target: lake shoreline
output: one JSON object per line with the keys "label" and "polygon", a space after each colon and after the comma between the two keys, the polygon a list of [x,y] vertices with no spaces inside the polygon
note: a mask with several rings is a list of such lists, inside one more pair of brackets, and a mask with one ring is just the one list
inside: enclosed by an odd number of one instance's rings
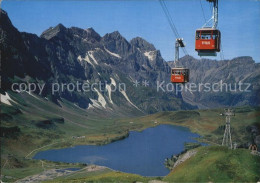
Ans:
{"label": "lake shoreline", "polygon": [[[33,156],[39,152],[48,150],[53,149],[60,149],[82,145],[88,145],[101,146],[110,144],[118,141],[123,140],[128,137],[129,137],[130,132],[141,132],[149,128],[154,128],[160,125],[168,125],[180,127],[183,127],[187,129],[192,133],[198,134],[200,137],[194,139],[201,143],[205,142],[203,138],[200,134],[196,132],[191,128],[185,125],[180,125],[182,124],[166,122],[164,123],[158,123],[153,125],[143,127],[139,129],[137,129],[131,130],[126,132],[121,135],[116,136],[112,138],[107,141],[106,139],[102,141],[98,141],[90,143],[89,142],[83,143],[79,141],[78,142],[77,144],[76,139],[77,140],[76,138],[74,142],[76,142],[73,146],[71,144],[67,145],[65,145],[57,143],[56,142],[54,146],[50,146],[47,148],[43,148],[43,150],[35,151],[35,152],[30,155]],[[212,143],[208,141],[207,141],[207,143]],[[31,158],[26,158],[29,159],[33,159]],[[59,142],[62,143],[64,142]]]}
{"label": "lake shoreline", "polygon": [[[185,150],[184,144],[188,142],[198,142],[194,139],[201,137],[197,134],[191,132],[188,128],[175,125],[163,124],[157,124],[157,125],[137,131],[128,131],[127,135],[122,136],[116,140],[110,140],[112,142],[95,145],[87,145],[83,144],[71,146],[67,148],[53,149],[39,152],[32,158],[57,162],[93,164],[100,166],[105,166],[118,171],[137,174],[143,176],[165,176],[170,172],[164,165],[164,159],[174,154],[177,154]],[[156,170],[152,169],[151,166],[157,166]],[[121,166],[123,161],[126,166]],[[166,139],[176,139],[174,140],[164,140]]]}

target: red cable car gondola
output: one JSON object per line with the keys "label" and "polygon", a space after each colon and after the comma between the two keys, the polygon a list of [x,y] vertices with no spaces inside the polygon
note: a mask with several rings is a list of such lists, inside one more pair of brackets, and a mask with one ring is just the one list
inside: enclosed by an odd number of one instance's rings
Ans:
{"label": "red cable car gondola", "polygon": [[[218,55],[215,53],[220,52],[221,46],[221,34],[219,30],[217,29],[218,19],[218,0],[207,0],[208,2],[213,3],[213,14],[210,20],[204,24],[203,28],[199,29],[196,30],[195,43],[195,49],[198,53],[199,56],[214,56]],[[208,27],[206,27],[212,20],[213,22],[212,26]]]}
{"label": "red cable car gondola", "polygon": [[189,69],[183,68],[172,68],[171,73],[171,82],[174,83],[185,83],[189,82]]}
{"label": "red cable car gondola", "polygon": [[199,52],[197,53],[201,56],[213,56],[217,53],[215,52],[220,52],[220,48],[221,34],[219,30],[212,28],[203,28],[196,30],[196,31],[195,50]]}
{"label": "red cable car gondola", "polygon": [[175,55],[174,68],[171,69],[171,82],[174,83],[181,83],[183,84],[189,82],[189,69],[177,66],[177,62],[179,62],[179,47],[185,47],[185,45],[182,38],[177,38],[175,44]]}

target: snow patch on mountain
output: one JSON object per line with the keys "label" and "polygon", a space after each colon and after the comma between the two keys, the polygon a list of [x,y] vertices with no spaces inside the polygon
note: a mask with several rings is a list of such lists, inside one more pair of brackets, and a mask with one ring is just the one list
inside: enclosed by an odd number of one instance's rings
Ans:
{"label": "snow patch on mountain", "polygon": [[38,100],[40,100],[40,98],[39,98],[32,93],[27,91],[25,92],[27,93],[31,96]]}
{"label": "snow patch on mountain", "polygon": [[98,63],[93,54],[94,51],[88,51],[88,54],[93,61],[94,61],[97,66],[98,64]]}
{"label": "snow patch on mountain", "polygon": [[131,102],[126,93],[124,90],[120,90],[120,91],[127,101],[133,106],[137,109],[141,111],[142,112],[144,111],[142,111],[135,105]]}
{"label": "snow patch on mountain", "polygon": [[83,60],[80,54],[77,58],[80,62]]}
{"label": "snow patch on mountain", "polygon": [[144,55],[151,61],[155,59],[155,56],[154,51],[146,51],[148,52],[144,52]]}
{"label": "snow patch on mountain", "polygon": [[15,101],[11,99],[8,93],[5,93],[5,95],[1,94],[0,95],[1,99],[0,97],[1,101],[1,103],[3,103],[7,105],[11,106],[13,105],[9,102],[11,101],[15,103],[17,103]]}
{"label": "snow patch on mountain", "polygon": [[118,58],[120,58],[122,57],[118,54],[111,52],[107,49],[104,47],[105,51],[111,55]]}
{"label": "snow patch on mountain", "polygon": [[107,104],[105,99],[101,93],[95,88],[94,90],[97,92],[98,96],[98,102],[103,106],[101,107],[106,108],[106,104]]}
{"label": "snow patch on mountain", "polygon": [[111,84],[115,86],[116,86],[116,84],[115,80],[111,77],[110,76]]}
{"label": "snow patch on mountain", "polygon": [[92,62],[90,60],[88,55],[86,54],[85,58],[83,58],[80,56],[78,56],[78,60],[81,61],[83,60],[87,62],[93,66],[94,66]]}
{"label": "snow patch on mountain", "polygon": [[106,89],[108,92],[109,99],[110,103],[114,104],[113,103],[112,99],[111,94],[112,96],[111,89],[111,85],[106,85]]}
{"label": "snow patch on mountain", "polygon": [[92,108],[96,108],[95,107],[100,109],[101,107],[99,104],[97,100],[93,99],[90,98],[90,99],[92,103],[93,104],[89,104],[88,109]]}

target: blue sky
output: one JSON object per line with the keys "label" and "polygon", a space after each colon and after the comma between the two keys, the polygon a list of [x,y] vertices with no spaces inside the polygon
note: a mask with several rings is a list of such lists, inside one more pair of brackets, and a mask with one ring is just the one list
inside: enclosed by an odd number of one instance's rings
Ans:
{"label": "blue sky", "polygon": [[[174,56],[174,47],[175,37],[171,29],[158,0],[148,0],[104,1],[86,1],[80,0],[76,1],[70,0],[63,1],[59,0],[54,1],[48,0],[36,0],[32,1],[26,0],[4,0],[0,6],[8,12],[10,18],[14,25],[18,30],[32,33],[39,35],[45,30],[50,27],[61,23],[67,27],[75,26],[82,28],[92,27],[102,36],[107,33],[117,30],[129,41],[133,38],[139,36],[154,44],[157,49],[161,50],[162,55],[165,60],[173,60]],[[239,56],[252,56],[256,62],[260,62],[260,1],[256,0],[219,0],[219,28],[222,33],[222,45],[225,59],[230,59]],[[181,37],[183,37],[186,44],[189,55],[199,58],[194,50],[194,38],[195,30],[201,27],[205,22],[200,4],[200,0],[164,0],[167,6],[179,33]],[[201,0],[202,5],[207,19],[211,18],[211,11],[209,3],[205,0]],[[219,55],[211,59],[220,59]],[[182,50],[180,56],[184,56]]]}

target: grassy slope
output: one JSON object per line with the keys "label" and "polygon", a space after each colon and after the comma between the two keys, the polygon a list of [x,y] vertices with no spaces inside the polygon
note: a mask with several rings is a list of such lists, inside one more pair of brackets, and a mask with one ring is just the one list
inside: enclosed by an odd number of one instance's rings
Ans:
{"label": "grassy slope", "polygon": [[119,182],[126,183],[141,182],[145,183],[149,181],[150,180],[155,180],[156,178],[143,177],[139,175],[125,173],[121,172],[114,171],[110,171],[108,172],[100,172],[93,174],[84,175],[84,177],[82,174],[76,175],[73,177],[64,178],[60,178],[50,181],[45,181],[51,183],[52,183],[75,182],[75,183],[78,182],[94,182],[98,183],[111,182]]}
{"label": "grassy slope", "polygon": [[260,177],[259,173],[260,167],[260,157],[252,155],[248,150],[242,149],[230,150],[224,147],[216,146],[206,147],[199,148],[198,153],[174,169],[164,180],[170,182],[255,182],[259,181]]}
{"label": "grassy slope", "polygon": [[[9,114],[13,117],[10,119],[2,120],[1,126],[10,127],[17,126],[22,130],[18,138],[2,138],[1,143],[1,167],[5,166],[1,171],[6,175],[10,175],[15,179],[21,178],[25,176],[43,171],[39,162],[25,159],[24,157],[37,148],[46,147],[38,150],[66,147],[79,144],[104,144],[125,137],[129,130],[142,130],[148,127],[155,126],[159,124],[168,124],[179,125],[188,127],[194,132],[201,134],[208,141],[220,143],[224,131],[218,128],[224,124],[224,118],[219,116],[220,110],[181,111],[173,112],[162,112],[151,115],[141,117],[120,119],[115,116],[110,116],[106,113],[98,111],[94,111],[90,113],[66,101],[63,102],[61,107],[41,98],[35,98],[26,93],[21,95],[12,94],[11,96],[15,101],[19,101],[19,104],[15,104],[11,107],[1,103],[1,113]],[[260,118],[259,108],[257,109],[244,107],[237,109],[237,115],[232,119],[233,137],[238,143],[244,143],[250,138],[250,134],[246,133],[245,127],[251,124],[255,124]],[[64,124],[60,123],[55,123],[55,128],[47,130],[36,127],[36,123],[41,120],[61,118],[65,120]],[[72,136],[85,136],[85,138],[77,139],[73,139]],[[17,108],[21,109],[22,113],[15,113]],[[37,151],[34,151],[28,158],[32,157]]]}

